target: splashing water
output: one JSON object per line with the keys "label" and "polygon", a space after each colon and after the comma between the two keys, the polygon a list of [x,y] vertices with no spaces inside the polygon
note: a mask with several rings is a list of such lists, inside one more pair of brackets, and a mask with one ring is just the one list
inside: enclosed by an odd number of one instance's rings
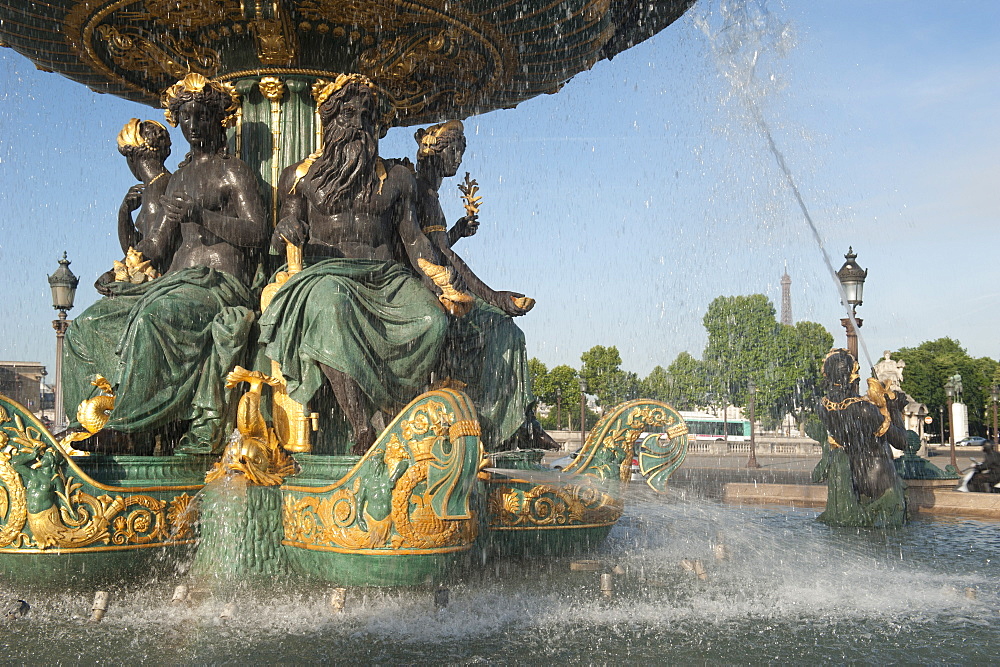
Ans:
{"label": "splashing water", "polygon": [[710,3],[693,21],[706,38],[717,69],[729,85],[721,104],[737,103],[744,111],[742,118],[749,131],[762,136],[814,239],[840,296],[841,302],[854,329],[869,367],[873,362],[852,309],[847,304],[847,297],[821,235],[782,151],[778,147],[763,108],[772,94],[781,88],[778,73],[768,71],[764,65],[772,55],[777,59],[783,58],[794,45],[794,35],[790,25],[780,21],[769,11],[767,0],[721,0],[714,12]]}

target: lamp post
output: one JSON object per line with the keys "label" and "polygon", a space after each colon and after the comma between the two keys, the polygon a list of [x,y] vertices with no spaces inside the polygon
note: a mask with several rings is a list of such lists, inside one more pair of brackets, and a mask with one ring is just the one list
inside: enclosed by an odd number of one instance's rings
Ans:
{"label": "lamp post", "polygon": [[862,327],[862,320],[855,316],[856,307],[862,305],[862,300],[864,283],[867,276],[867,270],[861,269],[855,261],[857,256],[853,251],[853,247],[849,247],[849,251],[845,256],[846,262],[836,274],[843,288],[847,303],[850,307],[851,317],[841,319],[841,324],[846,328],[848,352],[857,360],[858,354],[857,332],[852,323],[852,317],[858,328]]}
{"label": "lamp post", "polygon": [[585,434],[586,430],[585,417],[586,404],[585,393],[586,385],[585,380],[581,377],[577,377],[580,391],[580,444],[582,448],[585,443]]}
{"label": "lamp post", "polygon": [[761,468],[760,464],[756,461],[755,440],[755,394],[756,388],[755,384],[752,380],[748,383],[749,401],[750,438],[750,452],[748,461],[746,465],[747,468]]}
{"label": "lamp post", "polygon": [[953,398],[956,391],[954,384],[954,378],[949,378],[944,387],[947,402],[948,418],[951,465],[957,468],[957,464],[954,434],[953,409]]}
{"label": "lamp post", "polygon": [[992,385],[991,390],[993,425],[993,436],[994,444],[1000,444],[1000,438],[998,438],[998,428],[997,405],[998,399],[1000,399],[1000,387],[997,385]]}
{"label": "lamp post", "polygon": [[557,388],[556,392],[557,394],[557,430],[561,430],[561,388]]}
{"label": "lamp post", "polygon": [[62,369],[62,358],[64,337],[70,323],[67,317],[67,311],[72,309],[79,278],[75,276],[69,268],[70,262],[65,251],[62,258],[58,262],[60,266],[52,275],[48,276],[52,297],[52,305],[59,313],[59,319],[52,322],[56,335],[55,402],[53,428],[56,432],[65,426],[65,412],[63,404]]}

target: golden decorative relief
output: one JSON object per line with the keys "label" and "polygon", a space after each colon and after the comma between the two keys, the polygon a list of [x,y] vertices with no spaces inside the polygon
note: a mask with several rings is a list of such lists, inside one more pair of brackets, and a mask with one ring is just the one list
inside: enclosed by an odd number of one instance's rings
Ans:
{"label": "golden decorative relief", "polygon": [[285,90],[285,86],[280,78],[272,76],[265,76],[259,80],[258,87],[262,95],[267,99],[273,103],[280,102],[284,95]]}
{"label": "golden decorative relief", "polygon": [[286,490],[283,506],[284,544],[308,548],[331,550],[451,551],[468,548],[477,536],[478,524],[474,511],[460,518],[442,518],[433,508],[433,491],[428,477],[432,467],[448,463],[439,460],[433,450],[435,445],[449,439],[479,435],[479,422],[457,418],[444,402],[431,400],[420,404],[408,417],[399,422],[402,439],[395,433],[372,449],[355,470],[355,478],[323,495],[302,495]]}
{"label": "golden decorative relief", "polygon": [[597,489],[581,485],[558,486],[546,484],[535,485],[526,489],[515,483],[495,482],[488,485],[487,507],[491,529],[523,529],[596,526],[611,525],[623,514],[624,504],[623,500]]}
{"label": "golden decorative relief", "polygon": [[185,493],[168,502],[144,494],[95,496],[83,491],[83,483],[68,475],[61,464],[63,460],[54,448],[42,441],[42,435],[35,427],[25,426],[19,415],[14,415],[13,425],[4,426],[3,448],[0,452],[0,497],[4,498],[0,506],[0,547],[20,549],[66,549],[86,547],[99,543],[123,547],[168,543],[193,537],[193,518],[188,511],[190,497]]}
{"label": "golden decorative relief", "polygon": [[257,371],[250,371],[238,366],[226,378],[226,388],[232,388],[243,382],[250,384],[250,389],[241,397],[237,409],[237,429],[227,445],[221,458],[206,475],[207,483],[235,474],[242,474],[250,484],[261,486],[278,486],[286,476],[294,473],[296,469],[295,463],[280,447],[277,435],[267,424],[260,410],[261,395],[264,384],[275,386],[281,381]]}
{"label": "golden decorative relief", "polygon": [[136,26],[125,27],[102,24],[96,27],[96,36],[106,51],[112,64],[124,71],[140,73],[146,76],[157,73],[176,80],[192,72],[211,77],[217,73],[219,66],[219,53],[213,49],[196,45],[192,39],[185,37],[177,37],[169,33],[153,33]]}

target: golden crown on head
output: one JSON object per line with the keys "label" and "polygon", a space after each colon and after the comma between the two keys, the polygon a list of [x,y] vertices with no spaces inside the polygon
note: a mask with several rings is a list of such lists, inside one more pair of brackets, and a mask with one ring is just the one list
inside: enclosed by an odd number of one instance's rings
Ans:
{"label": "golden crown on head", "polygon": [[160,123],[154,120],[141,121],[140,119],[132,118],[124,125],[117,138],[117,146],[121,149],[127,146],[134,146],[139,148],[150,149],[149,143],[142,135],[140,129],[143,122],[151,123],[165,130],[166,128]]}
{"label": "golden crown on head", "polygon": [[356,83],[368,87],[377,96],[377,90],[371,80],[367,77],[361,74],[355,73],[348,74],[340,74],[332,81],[328,81],[323,79],[317,80],[312,89],[312,95],[315,101],[317,108],[323,104],[332,94],[340,90],[351,83]]}
{"label": "golden crown on head", "polygon": [[167,89],[164,93],[162,99],[166,120],[174,127],[179,125],[170,108],[174,102],[182,97],[185,93],[197,95],[207,88],[227,97],[229,101],[223,111],[222,127],[230,127],[235,123],[240,107],[240,99],[232,84],[210,80],[206,77],[197,73],[190,73],[182,79]]}
{"label": "golden crown on head", "polygon": [[449,138],[452,139],[464,135],[464,124],[459,120],[450,120],[450,121],[429,127],[425,130],[419,130],[415,135],[419,145],[418,152],[418,157],[426,157],[436,152],[434,147],[443,139]]}

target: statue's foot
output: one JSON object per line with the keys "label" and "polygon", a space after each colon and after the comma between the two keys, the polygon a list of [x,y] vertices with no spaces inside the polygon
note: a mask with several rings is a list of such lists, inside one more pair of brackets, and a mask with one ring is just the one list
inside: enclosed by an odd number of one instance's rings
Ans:
{"label": "statue's foot", "polygon": [[354,445],[351,451],[354,455],[362,456],[367,453],[377,438],[377,433],[373,428],[369,428],[362,431],[356,436]]}

